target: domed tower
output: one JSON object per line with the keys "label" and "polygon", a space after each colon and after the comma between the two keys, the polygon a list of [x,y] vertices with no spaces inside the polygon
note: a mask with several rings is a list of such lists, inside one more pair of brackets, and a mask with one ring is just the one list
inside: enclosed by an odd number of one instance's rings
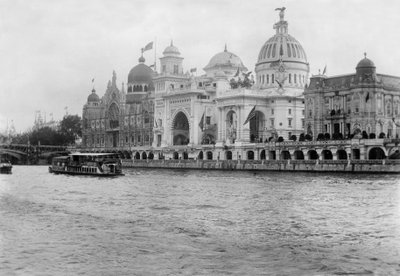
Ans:
{"label": "domed tower", "polygon": [[282,93],[287,87],[299,88],[303,89],[307,81],[309,72],[309,65],[305,51],[299,42],[292,36],[288,34],[288,22],[284,20],[284,14],[285,8],[283,7],[275,10],[280,10],[280,19],[273,27],[276,31],[275,35],[267,40],[260,50],[255,69],[257,86],[262,89],[277,87]]}
{"label": "domed tower", "polygon": [[153,70],[148,66],[144,64],[145,60],[143,54],[139,59],[139,64],[132,68],[129,73],[128,76],[126,103],[128,104],[140,102],[149,94],[149,92],[154,90],[153,80]]}
{"label": "domed tower", "polygon": [[366,57],[366,53],[364,53],[364,59],[363,59],[357,64],[356,69],[357,80],[359,81],[368,80],[375,80],[376,78],[376,68],[374,62]]}
{"label": "domed tower", "polygon": [[96,91],[93,87],[92,92],[88,97],[87,100],[87,105],[90,106],[98,106],[100,102],[100,98],[99,97],[96,93]]}
{"label": "domed tower", "polygon": [[221,71],[229,78],[235,75],[238,70],[242,72],[246,72],[247,68],[243,64],[241,59],[235,54],[227,50],[227,46],[225,44],[225,48],[223,52],[218,53],[212,57],[207,65],[204,69],[208,77],[215,77],[217,72]]}
{"label": "domed tower", "polygon": [[180,53],[178,49],[178,48],[173,45],[173,41],[172,40],[170,46],[166,47],[164,51],[163,52],[163,57],[160,58],[161,69],[161,73],[163,73],[177,75],[183,74],[182,62],[184,58],[180,57]]}

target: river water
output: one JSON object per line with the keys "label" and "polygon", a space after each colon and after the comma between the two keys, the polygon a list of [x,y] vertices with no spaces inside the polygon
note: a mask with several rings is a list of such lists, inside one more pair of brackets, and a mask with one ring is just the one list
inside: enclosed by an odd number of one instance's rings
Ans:
{"label": "river water", "polygon": [[0,275],[400,275],[400,181],[398,175],[364,175],[267,172],[263,173],[239,172],[126,169],[124,177],[112,178],[81,177],[49,174],[45,166],[14,166],[12,175],[0,175]]}

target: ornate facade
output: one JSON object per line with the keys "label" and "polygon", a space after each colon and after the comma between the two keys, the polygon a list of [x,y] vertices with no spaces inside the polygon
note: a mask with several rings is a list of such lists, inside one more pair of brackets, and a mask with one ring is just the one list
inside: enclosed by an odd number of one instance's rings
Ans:
{"label": "ornate facade", "polygon": [[376,68],[373,62],[367,58],[365,53],[365,57],[357,64],[355,73],[346,75],[328,77],[324,75],[311,76],[310,85],[305,89],[306,115],[306,132],[317,138],[320,133],[327,134],[336,139],[340,138],[365,137],[372,138],[377,137],[399,138],[400,134],[400,78],[376,73]]}
{"label": "ornate facade", "polygon": [[[338,138],[358,138],[375,132],[377,137],[382,131],[387,137],[398,137],[399,129],[400,78],[375,73],[375,65],[366,57],[357,65],[356,73],[344,76],[330,77],[320,74],[309,78],[309,64],[303,47],[288,31],[288,24],[284,16],[285,8],[280,8],[279,20],[273,27],[276,33],[266,41],[260,50],[253,75],[243,63],[239,56],[229,51],[226,45],[223,51],[213,55],[203,70],[205,74],[197,77],[183,69],[183,58],[179,50],[173,43],[166,47],[160,60],[160,72],[154,71],[146,65],[142,54],[138,64],[129,72],[126,93],[123,84],[121,90],[117,89],[115,72],[102,99],[93,90],[83,109],[83,149],[89,151],[120,151],[126,158],[140,159],[274,160],[299,159],[307,160],[346,159],[350,156],[357,159],[373,159],[385,157],[398,151],[398,143],[392,141],[374,140],[342,140]],[[331,136],[338,140],[316,141],[320,133]],[[308,141],[295,141],[303,134],[310,134]]]}

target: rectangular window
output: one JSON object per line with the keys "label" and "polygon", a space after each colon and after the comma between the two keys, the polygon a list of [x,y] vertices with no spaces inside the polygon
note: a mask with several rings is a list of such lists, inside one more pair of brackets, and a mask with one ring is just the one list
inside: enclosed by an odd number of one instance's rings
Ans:
{"label": "rectangular window", "polygon": [[303,108],[302,113],[303,117],[305,114],[305,110]]}
{"label": "rectangular window", "polygon": [[289,109],[288,110],[288,114],[291,115],[292,114],[291,111],[293,110]]}
{"label": "rectangular window", "polygon": [[178,65],[174,65],[174,69],[173,73],[176,74],[180,73],[178,71],[179,68]]}
{"label": "rectangular window", "polygon": [[290,117],[288,120],[288,126],[291,127],[292,127],[292,120]]}
{"label": "rectangular window", "polygon": [[302,128],[306,127],[305,126],[305,120],[303,119],[301,120],[302,124]]}
{"label": "rectangular window", "polygon": [[163,65],[162,68],[162,72],[165,73],[166,71],[166,65]]}
{"label": "rectangular window", "polygon": [[209,125],[210,125],[211,121],[211,117],[210,116],[206,116],[206,124]]}
{"label": "rectangular window", "polygon": [[274,115],[274,109],[272,107],[271,111],[271,114]]}
{"label": "rectangular window", "polygon": [[274,119],[272,118],[270,119],[271,127],[274,127]]}

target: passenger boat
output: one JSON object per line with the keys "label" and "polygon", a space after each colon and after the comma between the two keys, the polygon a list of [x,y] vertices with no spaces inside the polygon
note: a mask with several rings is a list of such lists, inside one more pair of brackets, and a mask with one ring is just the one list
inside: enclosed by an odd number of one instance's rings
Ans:
{"label": "passenger boat", "polygon": [[57,174],[85,175],[102,176],[114,176],[123,175],[122,170],[122,164],[118,154],[112,153],[73,153],[66,156],[54,157],[51,165],[49,168],[49,172]]}

